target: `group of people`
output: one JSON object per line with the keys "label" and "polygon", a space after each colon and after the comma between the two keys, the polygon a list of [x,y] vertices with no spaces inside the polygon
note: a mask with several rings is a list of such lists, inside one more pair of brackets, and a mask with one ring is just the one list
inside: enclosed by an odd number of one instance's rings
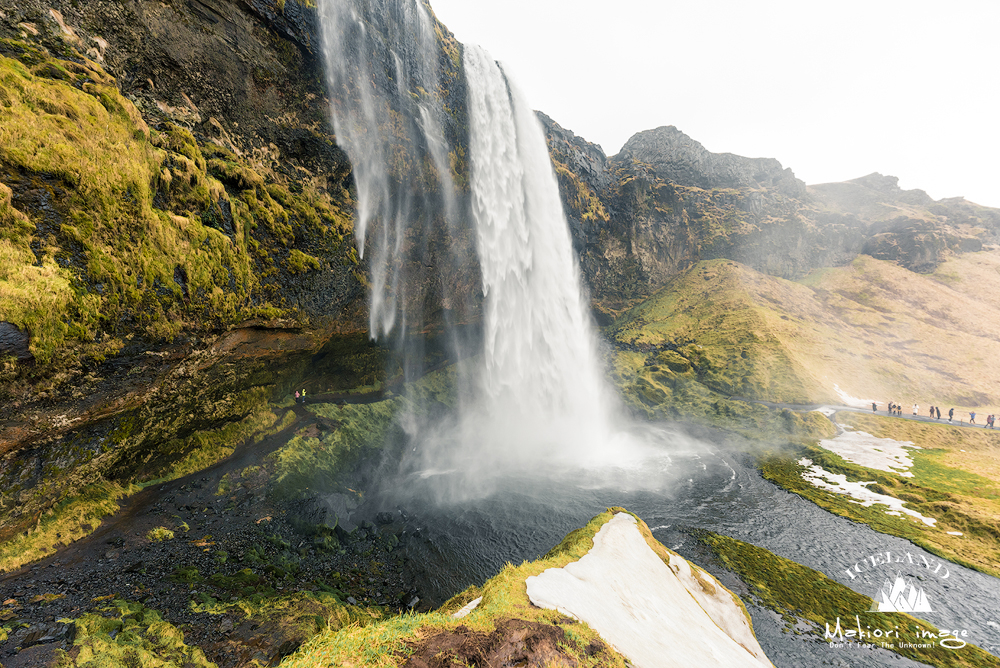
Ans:
{"label": "group of people", "polygon": [[[894,401],[890,401],[887,406],[888,414],[894,416],[902,416],[902,406]],[[931,406],[928,414],[930,418],[938,420],[942,418],[940,407]],[[995,423],[995,414],[989,414],[986,419],[986,426],[993,430]],[[950,407],[947,414],[948,421],[952,422],[954,417],[955,409]],[[919,410],[919,404],[914,404],[912,410],[912,416],[918,416]],[[975,425],[976,412],[973,411],[969,413],[970,417],[970,424]],[[872,401],[872,408],[873,413],[877,412],[877,402]]]}
{"label": "group of people", "polygon": [[294,395],[296,403],[305,403],[306,395],[306,390],[302,388],[301,393],[297,390]]}

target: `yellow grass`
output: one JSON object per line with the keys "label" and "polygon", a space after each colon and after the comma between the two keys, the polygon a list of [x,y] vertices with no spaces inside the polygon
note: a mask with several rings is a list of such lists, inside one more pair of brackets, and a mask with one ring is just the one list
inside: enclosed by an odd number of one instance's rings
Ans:
{"label": "yellow grass", "polygon": [[88,535],[100,525],[102,518],[119,510],[118,501],[139,490],[134,486],[125,487],[111,482],[102,481],[90,485],[74,497],[64,500],[46,513],[35,527],[0,545],[0,573],[13,571],[30,562],[51,555],[58,549]]}
{"label": "yellow grass", "polygon": [[1000,359],[1000,318],[990,317],[1000,306],[1000,253],[986,252],[962,255],[943,264],[936,274],[920,275],[884,261],[860,255],[850,266],[820,270],[797,283],[761,274],[733,261],[719,260],[699,263],[617,321],[612,331],[618,340],[637,344],[688,343],[700,346],[714,370],[698,379],[718,391],[777,401],[839,402],[834,386],[856,398],[933,405],[1000,413],[1000,377],[991,366],[991,360]]}

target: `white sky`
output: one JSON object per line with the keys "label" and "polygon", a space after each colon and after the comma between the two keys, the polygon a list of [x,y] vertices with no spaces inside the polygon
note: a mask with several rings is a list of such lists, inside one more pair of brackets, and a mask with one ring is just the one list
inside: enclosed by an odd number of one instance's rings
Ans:
{"label": "white sky", "polygon": [[960,196],[982,204],[1000,208],[1000,0],[616,0],[430,0],[437,16],[463,42],[480,44],[507,67],[534,107],[613,156],[634,132],[673,124],[711,151],[776,158],[808,184],[847,180],[875,172],[900,177],[900,187],[925,189],[933,198]]}

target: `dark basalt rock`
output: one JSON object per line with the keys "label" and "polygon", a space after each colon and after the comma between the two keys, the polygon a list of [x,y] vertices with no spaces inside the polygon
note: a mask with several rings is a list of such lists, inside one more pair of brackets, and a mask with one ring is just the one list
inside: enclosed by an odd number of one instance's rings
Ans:
{"label": "dark basalt rock", "polygon": [[29,349],[29,334],[21,330],[13,324],[8,322],[0,322],[0,358],[7,356],[13,356],[18,362],[25,363],[30,363],[35,360]]}
{"label": "dark basalt rock", "polygon": [[806,194],[805,184],[796,178],[790,169],[783,169],[780,163],[772,158],[748,158],[728,153],[717,154],[709,152],[700,144],[673,126],[665,126],[633,135],[623,148],[620,155],[651,166],[657,176],[674,183],[708,189],[715,188],[773,188],[787,196],[800,197]]}

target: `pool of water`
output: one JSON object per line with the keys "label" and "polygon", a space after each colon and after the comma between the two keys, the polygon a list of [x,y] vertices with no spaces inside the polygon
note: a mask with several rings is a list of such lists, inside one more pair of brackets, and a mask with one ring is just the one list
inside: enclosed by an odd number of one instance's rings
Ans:
{"label": "pool of water", "polygon": [[[996,654],[1000,648],[1000,580],[942,560],[909,543],[832,514],[762,478],[739,438],[719,432],[655,425],[642,428],[642,436],[655,450],[640,462],[617,468],[540,470],[489,483],[490,493],[441,504],[434,490],[449,484],[447,472],[421,476],[419,472],[388,480],[384,488],[372,496],[372,508],[397,510],[405,517],[412,535],[406,545],[408,566],[424,597],[436,605],[471,584],[480,584],[497,573],[508,561],[516,564],[541,557],[569,533],[609,506],[624,506],[644,519],[660,542],[711,571],[740,594],[741,584],[713,561],[705,548],[692,537],[692,530],[709,530],[745,541],[817,570],[865,595],[875,597],[883,583],[898,573],[923,589],[933,611],[915,615],[941,628],[969,630],[968,641]],[[750,605],[760,643],[777,666],[847,665],[896,666],[913,664],[888,651],[837,650],[818,640],[785,632],[773,612]],[[902,563],[864,568],[871,556],[888,552],[903,559]],[[847,573],[855,563],[862,568]]]}

